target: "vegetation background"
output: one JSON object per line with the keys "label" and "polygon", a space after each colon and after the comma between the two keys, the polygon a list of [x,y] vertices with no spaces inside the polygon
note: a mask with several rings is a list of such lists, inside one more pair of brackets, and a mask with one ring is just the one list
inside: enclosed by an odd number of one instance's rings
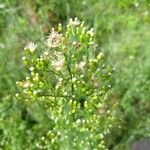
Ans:
{"label": "vegetation background", "polygon": [[[35,41],[37,44],[43,42],[48,34],[51,27],[56,26],[60,21],[64,26],[70,17],[77,17],[81,20],[84,20],[90,27],[94,27],[96,35],[96,40],[107,59],[107,64],[116,68],[116,71],[111,82],[112,82],[112,94],[111,99],[114,101],[119,101],[120,113],[124,120],[123,128],[119,131],[121,135],[112,141],[112,149],[117,150],[126,149],[130,149],[132,144],[135,140],[150,137],[150,84],[150,10],[150,4],[149,0],[44,0],[0,0],[0,149],[13,150],[18,150],[22,149],[22,145],[32,145],[32,141],[36,136],[42,132],[41,129],[46,130],[48,127],[48,118],[45,117],[44,112],[41,108],[26,108],[22,103],[15,100],[14,96],[17,91],[16,81],[24,78],[27,72],[21,64],[21,57],[23,54],[23,47],[30,41]],[[38,125],[34,127],[34,122],[38,121]]]}

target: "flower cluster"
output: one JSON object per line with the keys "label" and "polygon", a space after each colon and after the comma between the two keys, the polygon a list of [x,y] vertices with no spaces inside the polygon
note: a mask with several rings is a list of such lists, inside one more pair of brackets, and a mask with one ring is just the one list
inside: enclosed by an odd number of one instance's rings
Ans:
{"label": "flower cluster", "polygon": [[21,58],[29,70],[29,76],[23,82],[16,81],[17,85],[21,88],[20,93],[16,93],[16,97],[28,103],[33,102],[42,101],[45,107],[45,111],[49,113],[51,129],[36,142],[36,147],[40,149],[61,149],[107,149],[106,142],[107,144],[107,138],[111,131],[120,120],[115,116],[115,110],[108,105],[108,98],[110,86],[109,79],[113,71],[113,70],[108,67],[104,64],[104,57],[103,53],[99,51],[94,41],[94,30],[93,28],[89,30],[84,24],[84,22],[80,22],[77,18],[70,20],[64,33],[65,34],[59,33],[63,30],[61,24],[58,25],[58,32],[52,29],[45,46],[45,50],[40,53],[36,51],[37,45],[30,43],[25,47],[25,55]]}

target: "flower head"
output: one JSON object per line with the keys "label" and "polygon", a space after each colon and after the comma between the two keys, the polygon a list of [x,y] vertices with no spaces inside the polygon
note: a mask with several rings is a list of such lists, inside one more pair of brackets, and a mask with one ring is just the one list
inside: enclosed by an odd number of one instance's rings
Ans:
{"label": "flower head", "polygon": [[72,25],[77,26],[81,23],[76,16],[74,20],[71,18],[69,24]]}
{"label": "flower head", "polygon": [[75,66],[76,67],[81,70],[83,70],[84,67],[86,63],[83,61],[80,62],[80,63]]}
{"label": "flower head", "polygon": [[91,36],[92,38],[94,35],[94,29],[92,27],[88,32],[87,30],[87,34]]}
{"label": "flower head", "polygon": [[60,46],[59,45],[62,41],[63,39],[62,34],[60,34],[54,30],[54,29],[53,27],[49,36],[48,35],[47,43],[48,47],[51,47],[49,48],[54,47]]}
{"label": "flower head", "polygon": [[30,82],[28,81],[24,81],[23,84],[23,88],[28,88],[30,86]]}
{"label": "flower head", "polygon": [[61,58],[61,59],[53,61],[52,64],[52,65],[55,69],[55,70],[59,71],[62,70],[62,69],[64,65],[64,59]]}
{"label": "flower head", "polygon": [[37,45],[33,43],[35,42],[29,42],[25,48],[25,50],[29,50],[30,52],[34,52],[37,46]]}

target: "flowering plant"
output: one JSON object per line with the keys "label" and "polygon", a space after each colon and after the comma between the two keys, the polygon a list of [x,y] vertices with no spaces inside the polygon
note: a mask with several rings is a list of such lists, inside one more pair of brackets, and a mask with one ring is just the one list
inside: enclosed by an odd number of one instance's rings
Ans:
{"label": "flowering plant", "polygon": [[16,82],[19,87],[21,87],[20,93],[15,94],[17,97],[27,103],[40,101],[44,103],[45,109],[49,114],[49,122],[52,128],[36,142],[36,147],[40,149],[107,149],[106,143],[106,138],[110,133],[114,126],[117,122],[118,118],[116,119],[114,106],[110,109],[108,102],[109,89],[111,88],[109,81],[113,70],[104,65],[104,55],[98,49],[94,41],[94,33],[93,28],[89,30],[84,24],[84,22],[80,22],[77,18],[70,20],[66,28],[66,32],[63,32],[62,25],[58,24],[58,32],[53,27],[47,39],[46,43],[45,50],[38,52],[37,50],[37,45],[31,42],[25,48],[25,56],[21,57],[24,63],[30,71],[29,76],[27,76],[25,80]]}

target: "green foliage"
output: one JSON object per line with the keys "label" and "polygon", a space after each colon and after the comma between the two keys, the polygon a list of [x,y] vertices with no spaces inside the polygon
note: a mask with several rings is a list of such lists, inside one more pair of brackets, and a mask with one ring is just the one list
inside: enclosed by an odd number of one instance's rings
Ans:
{"label": "green foliage", "polygon": [[[95,35],[95,39],[98,43],[99,47],[96,51],[96,56],[99,51],[103,52],[105,56],[101,63],[105,63],[107,66],[111,66],[117,69],[110,80],[112,86],[111,93],[107,98],[107,106],[111,107],[117,103],[117,112],[118,118],[122,118],[123,122],[122,126],[118,134],[118,129],[113,128],[111,132],[111,137],[106,139],[105,143],[111,149],[130,149],[130,145],[134,140],[145,137],[149,137],[150,130],[149,125],[149,108],[150,78],[149,74],[150,63],[149,58],[150,54],[149,47],[150,34],[149,25],[150,21],[149,12],[149,0],[94,0],[53,0],[47,1],[37,0],[33,1],[29,0],[24,1],[14,0],[4,0],[0,2],[0,84],[0,106],[2,111],[0,111],[0,149],[36,149],[34,146],[38,143],[42,143],[42,139],[46,138],[45,142],[50,139],[47,136],[48,131],[52,129],[49,125],[49,113],[45,107],[47,105],[45,100],[40,101],[32,103],[27,104],[27,102],[17,101],[10,95],[14,95],[18,90],[15,84],[16,80],[22,80],[30,74],[28,70],[24,69],[20,59],[24,54],[22,48],[28,41],[35,41],[38,46],[36,54],[38,58],[47,48],[44,44],[45,38],[48,34],[49,30],[52,26],[56,28],[56,26],[60,21],[64,26],[69,18],[77,16],[82,20],[94,27]],[[58,80],[54,79],[54,83]]]}

